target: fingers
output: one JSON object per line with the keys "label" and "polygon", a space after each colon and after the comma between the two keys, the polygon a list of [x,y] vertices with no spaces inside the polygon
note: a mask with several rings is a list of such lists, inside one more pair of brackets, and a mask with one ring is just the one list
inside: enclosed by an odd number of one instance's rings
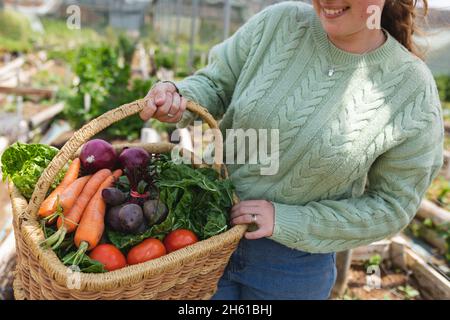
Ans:
{"label": "fingers", "polygon": [[231,222],[233,225],[242,224],[250,224],[255,223],[254,218],[253,220],[252,214],[243,214],[245,215],[241,215],[234,218],[232,218]]}
{"label": "fingers", "polygon": [[165,104],[166,102],[167,93],[171,93],[172,94],[176,92],[176,89],[174,85],[170,83],[158,83],[151,91],[152,95],[154,98],[154,102],[157,107],[159,107]]}
{"label": "fingers", "polygon": [[236,205],[232,208],[230,217],[233,219],[239,216],[245,215],[249,215],[258,213],[261,209],[260,207],[252,206],[246,206],[240,205],[242,206]]}
{"label": "fingers", "polygon": [[244,235],[248,239],[257,239],[270,236],[272,235],[274,226],[274,208],[271,202],[264,200],[245,200],[232,207],[230,215],[232,225],[243,224],[253,224],[257,225],[258,229],[254,231],[248,232]]}
{"label": "fingers", "polygon": [[242,201],[237,204],[237,206],[260,206],[262,202],[262,200],[244,200],[246,201]]}
{"label": "fingers", "polygon": [[144,108],[140,113],[140,116],[143,121],[147,121],[148,120],[153,116],[156,111],[157,108],[154,103],[152,99],[148,99],[150,100],[147,100],[147,104]]}
{"label": "fingers", "polygon": [[177,122],[179,119],[179,114],[181,99],[180,95],[174,92],[172,100],[172,104],[169,108],[167,113],[160,117],[159,120],[165,122]]}
{"label": "fingers", "polygon": [[150,119],[154,115],[157,108],[158,107],[165,104],[166,100],[166,92],[176,92],[176,89],[173,84],[167,83],[157,83],[154,87],[150,89],[145,98],[147,102],[146,107],[140,112],[140,116],[142,120],[146,121]]}
{"label": "fingers", "polygon": [[173,101],[173,94],[169,92],[166,92],[165,95],[165,103],[159,106],[157,104],[157,109],[155,114],[153,116],[159,120],[163,121],[164,117],[165,119],[172,105]]}

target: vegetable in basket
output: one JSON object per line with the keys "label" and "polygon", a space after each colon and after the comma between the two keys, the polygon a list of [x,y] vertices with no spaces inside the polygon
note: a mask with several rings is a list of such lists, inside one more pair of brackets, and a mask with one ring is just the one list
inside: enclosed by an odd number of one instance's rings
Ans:
{"label": "vegetable in basket", "polygon": [[149,165],[151,158],[147,151],[142,148],[136,147],[129,148],[125,147],[119,156],[119,161],[129,182],[131,202],[139,205],[143,205],[144,201],[149,198],[150,194],[149,189],[152,185],[153,182],[151,173],[149,169]]}
{"label": "vegetable in basket", "polygon": [[106,141],[99,139],[91,140],[84,144],[80,153],[80,159],[84,170],[88,173],[93,173],[102,169],[108,169],[112,170],[115,168],[117,161],[117,156],[115,150],[111,144]]}
{"label": "vegetable in basket", "polygon": [[[73,234],[69,234],[64,240],[54,251],[60,260],[64,262],[65,265],[70,266],[73,264],[74,257],[76,256],[75,245],[73,241]],[[104,267],[102,263],[92,259],[87,255],[82,255],[80,260],[77,266],[81,272],[90,273],[102,273],[107,271]],[[56,231],[54,226],[46,226],[43,223],[43,230],[45,238],[51,237]]]}
{"label": "vegetable in basket", "polygon": [[[232,205],[233,186],[229,179],[219,179],[219,175],[214,169],[208,168],[195,169],[188,165],[172,163],[166,156],[161,156],[156,165],[158,174],[154,177],[155,183],[159,191],[158,201],[166,207],[168,211],[167,217],[163,218],[161,223],[156,223],[143,233],[137,234],[125,234],[112,228],[107,229],[108,238],[118,249],[127,249],[139,243],[148,238],[157,238],[161,240],[171,231],[178,229],[187,229],[192,231],[202,240],[223,232],[228,229],[228,213]],[[148,218],[145,205],[143,214]]]}
{"label": "vegetable in basket", "polygon": [[78,158],[73,160],[68,169],[62,181],[51,193],[42,203],[38,211],[39,216],[46,219],[50,224],[54,219],[54,214],[58,206],[59,198],[66,187],[67,187],[77,179],[79,174],[80,168],[80,161]]}
{"label": "vegetable in basket", "polygon": [[170,232],[164,239],[163,243],[168,253],[178,250],[198,242],[198,237],[192,231],[185,229],[179,229]]}
{"label": "vegetable in basket", "polygon": [[120,231],[127,233],[138,233],[141,226],[144,222],[144,217],[142,209],[139,205],[132,203],[125,205],[121,207],[118,213],[118,218],[120,225]]}
{"label": "vegetable in basket", "polygon": [[164,244],[159,240],[154,238],[150,238],[145,240],[139,244],[135,246],[128,252],[127,259],[128,264],[132,265],[145,262],[162,256],[166,254],[166,250]]}
{"label": "vegetable in basket", "polygon": [[75,266],[79,262],[79,258],[88,250],[95,248],[98,244],[102,236],[104,229],[104,222],[106,206],[101,194],[104,189],[112,186],[115,180],[119,178],[122,174],[122,170],[118,169],[110,176],[105,179],[86,207],[82,215],[81,220],[76,230],[74,240],[75,244],[78,248],[77,255],[74,259]]}
{"label": "vegetable in basket", "polygon": [[102,191],[102,196],[105,201],[107,205],[113,206],[117,206],[122,204],[126,201],[127,197],[125,193],[120,190],[116,188],[110,187],[112,188],[107,188]]}
{"label": "vegetable in basket", "polygon": [[[1,158],[3,180],[10,179],[23,196],[27,199],[30,199],[37,183],[44,170],[57,153],[58,149],[47,145],[39,144],[28,144],[16,142],[5,150]],[[62,169],[58,174],[54,182],[49,189],[49,193],[61,182],[64,176],[66,169]]]}
{"label": "vegetable in basket", "polygon": [[168,211],[167,206],[158,199],[153,199],[146,201],[143,206],[143,210],[145,218],[146,218],[149,225],[153,225],[162,223],[166,218],[168,213]]}
{"label": "vegetable in basket", "polygon": [[[66,233],[74,232],[86,207],[97,191],[102,183],[113,173],[108,169],[102,169],[94,174],[87,182],[80,193],[75,200],[72,207],[67,206],[62,213],[58,212],[59,216],[57,222],[58,231],[46,239],[43,244],[48,247],[57,248],[59,243],[64,240]],[[65,192],[63,190],[62,199],[66,198]]]}
{"label": "vegetable in basket", "polygon": [[59,198],[59,202],[55,202],[55,212],[57,208],[57,205],[61,206],[62,210],[67,213],[73,206],[79,197],[85,186],[92,176],[90,175],[88,176],[84,176],[79,178],[74,181],[65,189],[64,189]]}
{"label": "vegetable in basket", "polygon": [[114,246],[110,244],[100,244],[89,253],[90,258],[103,264],[105,269],[108,271],[113,271],[125,267],[127,263],[125,256]]}

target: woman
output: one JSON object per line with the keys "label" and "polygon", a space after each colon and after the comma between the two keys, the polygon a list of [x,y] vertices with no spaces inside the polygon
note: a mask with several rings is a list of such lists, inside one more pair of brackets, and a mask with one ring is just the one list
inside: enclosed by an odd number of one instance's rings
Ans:
{"label": "woman", "polygon": [[[257,231],[248,231],[233,255],[219,284],[215,299],[327,299],[335,281],[335,252],[365,245],[397,233],[407,225],[415,214],[424,193],[442,165],[443,122],[437,90],[431,73],[420,59],[412,42],[416,0],[313,0],[313,7],[299,2],[286,2],[269,7],[252,18],[229,39],[212,49],[208,66],[178,83],[160,83],[150,90],[148,107],[140,114],[144,120],[152,116],[162,121],[175,122],[190,118],[184,113],[187,98],[196,101],[207,108],[217,118],[222,118],[221,129],[238,128],[279,129],[279,171],[273,175],[260,175],[260,165],[243,164],[230,166],[231,177],[242,201],[231,209],[232,224],[257,224]],[[382,12],[381,25],[373,27],[377,12]]]}

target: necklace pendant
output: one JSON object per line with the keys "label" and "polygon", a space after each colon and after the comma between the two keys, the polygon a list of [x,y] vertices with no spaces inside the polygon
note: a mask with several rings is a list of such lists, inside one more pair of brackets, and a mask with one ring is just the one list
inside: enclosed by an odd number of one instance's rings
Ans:
{"label": "necklace pendant", "polygon": [[328,76],[331,77],[334,75],[335,71],[335,69],[334,68],[330,68],[328,71]]}

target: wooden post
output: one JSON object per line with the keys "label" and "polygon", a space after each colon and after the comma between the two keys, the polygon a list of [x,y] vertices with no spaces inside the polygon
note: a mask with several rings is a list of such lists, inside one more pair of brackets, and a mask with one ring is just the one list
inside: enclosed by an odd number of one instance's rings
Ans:
{"label": "wooden post", "polygon": [[194,51],[196,27],[196,21],[198,16],[199,6],[199,0],[192,0],[191,23],[190,47],[189,53],[188,66],[189,73],[193,74],[194,70]]}
{"label": "wooden post", "polygon": [[174,59],[174,72],[176,77],[176,75],[178,70],[179,62],[178,63],[179,56],[178,54],[179,46],[180,29],[182,9],[183,3],[182,5],[182,0],[177,0],[176,5],[176,21],[175,38]]}
{"label": "wooden post", "polygon": [[429,266],[423,258],[407,247],[405,250],[406,258],[406,263],[408,267],[412,270],[415,278],[419,284],[422,294],[424,294],[426,298],[430,299],[449,300],[450,298],[450,282],[442,275],[437,271]]}
{"label": "wooden post", "polygon": [[340,297],[344,294],[347,287],[349,272],[351,266],[352,256],[352,250],[348,250],[346,251],[338,252],[336,255],[336,261],[337,275],[336,282],[332,290],[332,298]]}
{"label": "wooden post", "polygon": [[228,38],[229,36],[230,27],[231,11],[231,0],[225,0],[224,3],[224,40]]}

